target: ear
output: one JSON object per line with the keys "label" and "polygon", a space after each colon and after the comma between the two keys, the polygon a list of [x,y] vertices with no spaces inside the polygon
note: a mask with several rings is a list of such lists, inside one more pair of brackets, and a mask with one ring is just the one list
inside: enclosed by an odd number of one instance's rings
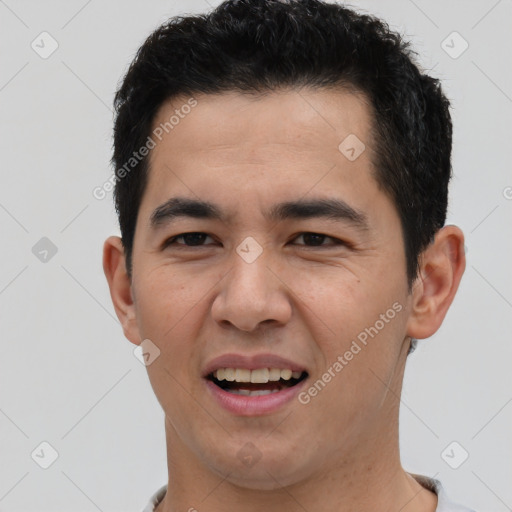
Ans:
{"label": "ear", "polygon": [[103,269],[109,285],[111,298],[118,318],[120,321],[126,338],[134,344],[139,345],[142,341],[139,334],[136,322],[135,307],[133,298],[131,281],[127,273],[124,249],[121,238],[115,236],[111,236],[105,241],[103,249]]}
{"label": "ear", "polygon": [[422,339],[430,337],[439,329],[452,302],[456,293],[466,265],[464,247],[464,235],[458,227],[449,225],[444,227],[438,231],[433,241],[420,256],[420,265],[419,274],[413,286],[411,312],[407,325],[407,334],[413,338]]}

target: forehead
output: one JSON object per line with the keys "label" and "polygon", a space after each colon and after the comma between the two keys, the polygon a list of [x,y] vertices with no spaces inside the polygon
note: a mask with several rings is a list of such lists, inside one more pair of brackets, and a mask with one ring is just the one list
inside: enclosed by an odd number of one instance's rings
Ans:
{"label": "forehead", "polygon": [[[255,149],[265,147],[264,151],[270,151],[273,145],[285,144],[296,151],[303,149],[310,151],[312,147],[322,148],[329,147],[336,149],[341,141],[351,134],[367,139],[371,121],[370,110],[365,96],[342,89],[325,89],[297,88],[253,94],[232,91],[211,95],[203,94],[194,96],[195,106],[189,109],[190,97],[181,96],[163,104],[154,120],[153,128],[157,129],[171,119],[169,114],[184,112],[177,119],[174,115],[176,124],[167,132],[162,134],[169,144],[184,150],[224,152],[229,149],[235,151],[241,147]],[[190,130],[194,131],[194,137],[190,137]]]}
{"label": "forehead", "polygon": [[[232,92],[219,94],[183,96],[164,103],[154,119],[152,135],[157,145],[149,155],[149,179],[141,206],[141,213],[145,208],[156,207],[174,195],[187,196],[224,204],[228,213],[234,213],[253,199],[264,211],[271,207],[273,198],[281,201],[295,200],[309,193],[316,196],[332,197],[334,191],[340,199],[351,201],[354,207],[362,209],[374,202],[375,194],[381,194],[373,176],[373,144],[370,136],[371,112],[365,97],[342,89],[290,89],[255,95]],[[146,217],[153,213],[147,210]]]}

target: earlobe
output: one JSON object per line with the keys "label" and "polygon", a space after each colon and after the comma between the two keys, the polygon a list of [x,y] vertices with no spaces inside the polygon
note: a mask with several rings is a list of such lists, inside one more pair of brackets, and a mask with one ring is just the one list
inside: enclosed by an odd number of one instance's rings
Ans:
{"label": "earlobe", "polygon": [[462,232],[458,227],[449,225],[444,227],[438,231],[433,242],[425,249],[420,258],[420,274],[413,288],[411,312],[407,326],[407,334],[414,338],[423,339],[433,335],[439,329],[454,298],[465,269],[464,236]]}
{"label": "earlobe", "polygon": [[125,256],[121,238],[115,236],[111,236],[105,241],[103,249],[103,269],[109,286],[111,298],[118,318],[123,328],[124,333],[127,339],[133,343],[138,345],[141,341],[136,322],[135,307],[133,299],[131,282],[126,270]]}

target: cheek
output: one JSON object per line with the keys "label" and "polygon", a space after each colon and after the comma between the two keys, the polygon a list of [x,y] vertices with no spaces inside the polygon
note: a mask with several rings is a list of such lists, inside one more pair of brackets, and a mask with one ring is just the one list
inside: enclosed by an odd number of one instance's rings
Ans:
{"label": "cheek", "polygon": [[191,386],[198,384],[191,377],[192,373],[197,371],[197,362],[203,348],[199,343],[199,332],[203,325],[208,303],[205,299],[205,291],[211,287],[204,279],[192,279],[169,269],[146,273],[146,278],[137,288],[137,322],[141,339],[149,339],[159,350],[158,356],[147,368],[149,378],[155,394],[165,411],[173,410],[173,414],[181,415],[180,409],[188,410],[187,400],[188,394],[184,391],[183,386],[192,391]]}
{"label": "cheek", "polygon": [[149,338],[154,337],[165,341],[171,333],[179,331],[185,317],[197,315],[202,306],[201,299],[204,298],[205,292],[210,286],[206,278],[191,277],[187,274],[163,266],[155,269],[146,274],[145,278],[136,283],[136,311],[139,329],[142,336]]}
{"label": "cheek", "polygon": [[[316,294],[312,295],[312,301],[315,305],[314,312],[323,320],[317,325],[326,324],[329,328],[312,333],[322,355],[324,368],[319,369],[323,373],[317,386],[323,396],[324,405],[332,408],[334,415],[338,409],[343,414],[351,410],[355,416],[366,410],[375,410],[385,394],[387,389],[384,383],[388,383],[397,363],[404,336],[407,317],[406,296],[392,279],[374,286],[375,278],[366,279],[325,283],[324,291],[318,289]],[[311,320],[315,319],[315,315],[309,313]]]}
{"label": "cheek", "polygon": [[372,314],[371,308],[375,305],[368,302],[369,293],[365,288],[364,283],[357,274],[339,268],[323,273],[317,273],[308,280],[302,283],[302,290],[300,295],[303,300],[302,314],[311,318],[310,326],[318,325],[320,330],[312,333],[325,356],[333,360],[349,346],[350,340],[361,328]]}
{"label": "cheek", "polygon": [[190,377],[197,369],[195,365],[202,348],[198,343],[200,329],[203,324],[208,304],[204,292],[212,286],[205,279],[191,278],[168,268],[162,267],[146,274],[145,279],[138,282],[136,288],[137,305],[136,310],[138,327],[142,339],[148,339],[158,347],[159,355],[147,368],[149,380],[159,402],[165,411],[172,411],[170,415],[176,423],[184,422],[192,412],[196,412],[190,401],[190,392],[194,393],[195,380]]}

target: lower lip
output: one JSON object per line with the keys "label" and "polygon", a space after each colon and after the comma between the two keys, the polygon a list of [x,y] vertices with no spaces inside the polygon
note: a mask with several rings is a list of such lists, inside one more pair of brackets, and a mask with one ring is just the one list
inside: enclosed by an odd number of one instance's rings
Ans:
{"label": "lower lip", "polygon": [[274,393],[258,396],[237,395],[224,390],[206,378],[206,384],[209,391],[220,406],[232,413],[244,416],[254,416],[271,413],[277,411],[287,403],[293,400],[305,384],[306,379],[293,386]]}

